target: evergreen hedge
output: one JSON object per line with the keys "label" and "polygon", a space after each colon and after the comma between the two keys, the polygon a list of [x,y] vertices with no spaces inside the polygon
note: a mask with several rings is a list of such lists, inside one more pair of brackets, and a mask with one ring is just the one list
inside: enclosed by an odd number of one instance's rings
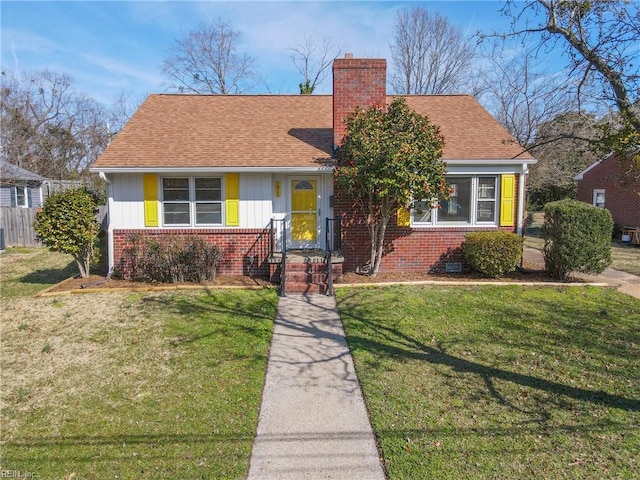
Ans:
{"label": "evergreen hedge", "polygon": [[503,276],[504,274],[515,270],[522,256],[523,246],[523,239],[518,234],[502,231],[491,231],[489,232],[474,232],[465,235],[465,241],[462,245],[462,249],[465,260],[470,265],[472,269],[488,277],[495,278]]}
{"label": "evergreen hedge", "polygon": [[596,207],[583,202],[568,199],[559,201],[547,203],[544,208],[545,220],[542,228],[545,241],[543,252],[546,270],[551,276],[565,282],[569,277],[570,273],[574,271],[586,273],[598,274],[611,264],[611,238],[613,227],[613,222],[610,212],[605,209]]}

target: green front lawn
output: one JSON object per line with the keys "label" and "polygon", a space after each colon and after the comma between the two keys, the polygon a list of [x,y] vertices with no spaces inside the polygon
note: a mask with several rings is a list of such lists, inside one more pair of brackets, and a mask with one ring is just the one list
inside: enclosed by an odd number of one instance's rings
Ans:
{"label": "green front lawn", "polygon": [[390,479],[543,478],[553,479],[635,478],[640,468],[640,301],[612,290],[587,287],[443,287],[399,286],[395,287],[338,290],[338,303],[375,431]]}
{"label": "green front lawn", "polygon": [[51,282],[42,277],[50,267],[39,264],[14,276],[3,271],[3,281],[14,285],[11,296],[2,294],[0,376],[2,381],[0,465],[3,471],[30,473],[40,478],[149,478],[245,478],[257,421],[277,298],[273,290],[250,291],[222,290],[182,293],[106,293],[37,298],[19,294],[21,285],[30,293],[36,268],[38,286]]}
{"label": "green front lawn", "polygon": [[72,256],[59,253],[50,252],[47,248],[27,248],[17,247],[15,248],[7,248],[0,256],[0,301],[13,297],[28,295],[32,295],[53,285],[78,274],[78,268]]}

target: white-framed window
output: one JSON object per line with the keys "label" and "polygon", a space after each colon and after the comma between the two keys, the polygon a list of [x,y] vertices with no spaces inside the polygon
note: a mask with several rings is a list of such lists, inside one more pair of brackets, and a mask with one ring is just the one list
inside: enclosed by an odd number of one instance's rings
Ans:
{"label": "white-framed window", "polygon": [[412,225],[419,226],[433,226],[437,225],[444,226],[469,225],[497,225],[498,176],[494,175],[447,175],[446,180],[451,188],[449,198],[434,206],[431,202],[423,200],[414,202],[411,214]]}
{"label": "white-framed window", "polygon": [[593,205],[600,208],[605,208],[605,190],[603,189],[594,189],[593,192]]}
{"label": "white-framed window", "polygon": [[476,223],[495,223],[496,217],[497,191],[497,181],[496,177],[478,177],[477,181],[478,185],[477,190],[477,194]]}
{"label": "white-framed window", "polygon": [[222,180],[218,177],[208,177],[204,178],[194,178],[195,188],[195,221],[196,225],[215,225],[222,224]]}
{"label": "white-framed window", "polygon": [[163,226],[213,226],[222,225],[222,177],[163,177],[162,183]]}
{"label": "white-framed window", "polygon": [[16,206],[21,207],[28,207],[28,191],[26,186],[15,186],[15,200]]}

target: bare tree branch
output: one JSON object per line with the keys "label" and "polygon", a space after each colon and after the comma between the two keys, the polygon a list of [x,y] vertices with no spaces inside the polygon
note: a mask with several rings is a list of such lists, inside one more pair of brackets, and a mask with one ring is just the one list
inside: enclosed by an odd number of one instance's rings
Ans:
{"label": "bare tree branch", "polygon": [[508,38],[528,38],[533,35],[542,47],[552,48],[562,45],[575,74],[583,77],[582,86],[589,86],[588,91],[598,85],[600,89],[599,99],[607,101],[614,106],[623,119],[640,133],[640,63],[638,59],[638,43],[640,36],[640,4],[630,0],[593,0],[588,2],[577,0],[529,0],[525,2],[507,1],[502,12],[511,19],[510,31],[481,36],[481,38],[491,37]]}
{"label": "bare tree branch", "polygon": [[563,113],[576,110],[575,95],[575,88],[564,76],[550,74],[543,71],[543,67],[529,52],[509,57],[514,53],[496,45],[492,52],[483,59],[484,66],[478,76],[483,84],[483,89],[480,99],[520,145],[528,149],[533,148],[537,141],[538,127]]}
{"label": "bare tree branch", "polygon": [[199,94],[236,94],[245,92],[255,86],[255,78],[253,70],[254,60],[246,54],[237,52],[241,34],[229,23],[220,19],[215,23],[201,23],[197,29],[191,31],[182,39],[178,39],[168,55],[163,61],[161,69],[167,80],[167,88],[182,92],[187,92]]}
{"label": "bare tree branch", "polygon": [[107,110],[99,103],[73,89],[71,78],[67,75],[46,71],[37,73],[27,73],[19,77],[6,72],[2,73],[0,112],[0,143],[2,158],[8,162],[52,179],[74,179],[90,177],[88,169],[108,144]]}
{"label": "bare tree branch", "polygon": [[314,39],[310,36],[306,36],[304,41],[296,44],[290,49],[292,52],[291,59],[298,71],[302,76],[304,81],[299,84],[301,94],[312,94],[317,86],[325,79],[329,72],[329,68],[332,64],[333,60],[338,57],[343,53],[343,47],[335,43],[333,39],[325,37],[320,41]]}
{"label": "bare tree branch", "polygon": [[439,94],[455,92],[465,82],[475,55],[475,48],[469,37],[465,36],[460,28],[453,25],[444,17],[438,13],[432,14],[420,6],[409,11],[405,10],[398,12],[396,19],[395,43],[391,46],[394,71],[389,83],[396,93],[415,94]]}

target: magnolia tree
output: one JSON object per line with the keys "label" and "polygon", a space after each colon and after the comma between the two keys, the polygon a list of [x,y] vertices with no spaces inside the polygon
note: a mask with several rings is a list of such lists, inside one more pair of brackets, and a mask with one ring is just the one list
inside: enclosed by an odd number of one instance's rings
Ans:
{"label": "magnolia tree", "polygon": [[378,272],[382,256],[385,236],[389,222],[399,209],[409,209],[413,200],[426,200],[434,204],[448,196],[448,188],[445,181],[445,165],[441,158],[444,141],[438,127],[430,123],[427,117],[421,115],[410,109],[403,98],[399,97],[390,104],[385,112],[382,106],[373,106],[366,109],[358,108],[346,118],[347,131],[340,149],[340,163],[333,173],[338,192],[353,201],[365,217],[371,241],[370,274],[374,277]]}
{"label": "magnolia tree", "polygon": [[77,264],[81,277],[88,277],[91,262],[97,252],[96,247],[100,226],[96,219],[97,207],[96,197],[90,192],[83,188],[73,188],[58,193],[54,193],[45,200],[43,207],[36,215],[33,226],[37,236],[50,250],[72,255]]}

